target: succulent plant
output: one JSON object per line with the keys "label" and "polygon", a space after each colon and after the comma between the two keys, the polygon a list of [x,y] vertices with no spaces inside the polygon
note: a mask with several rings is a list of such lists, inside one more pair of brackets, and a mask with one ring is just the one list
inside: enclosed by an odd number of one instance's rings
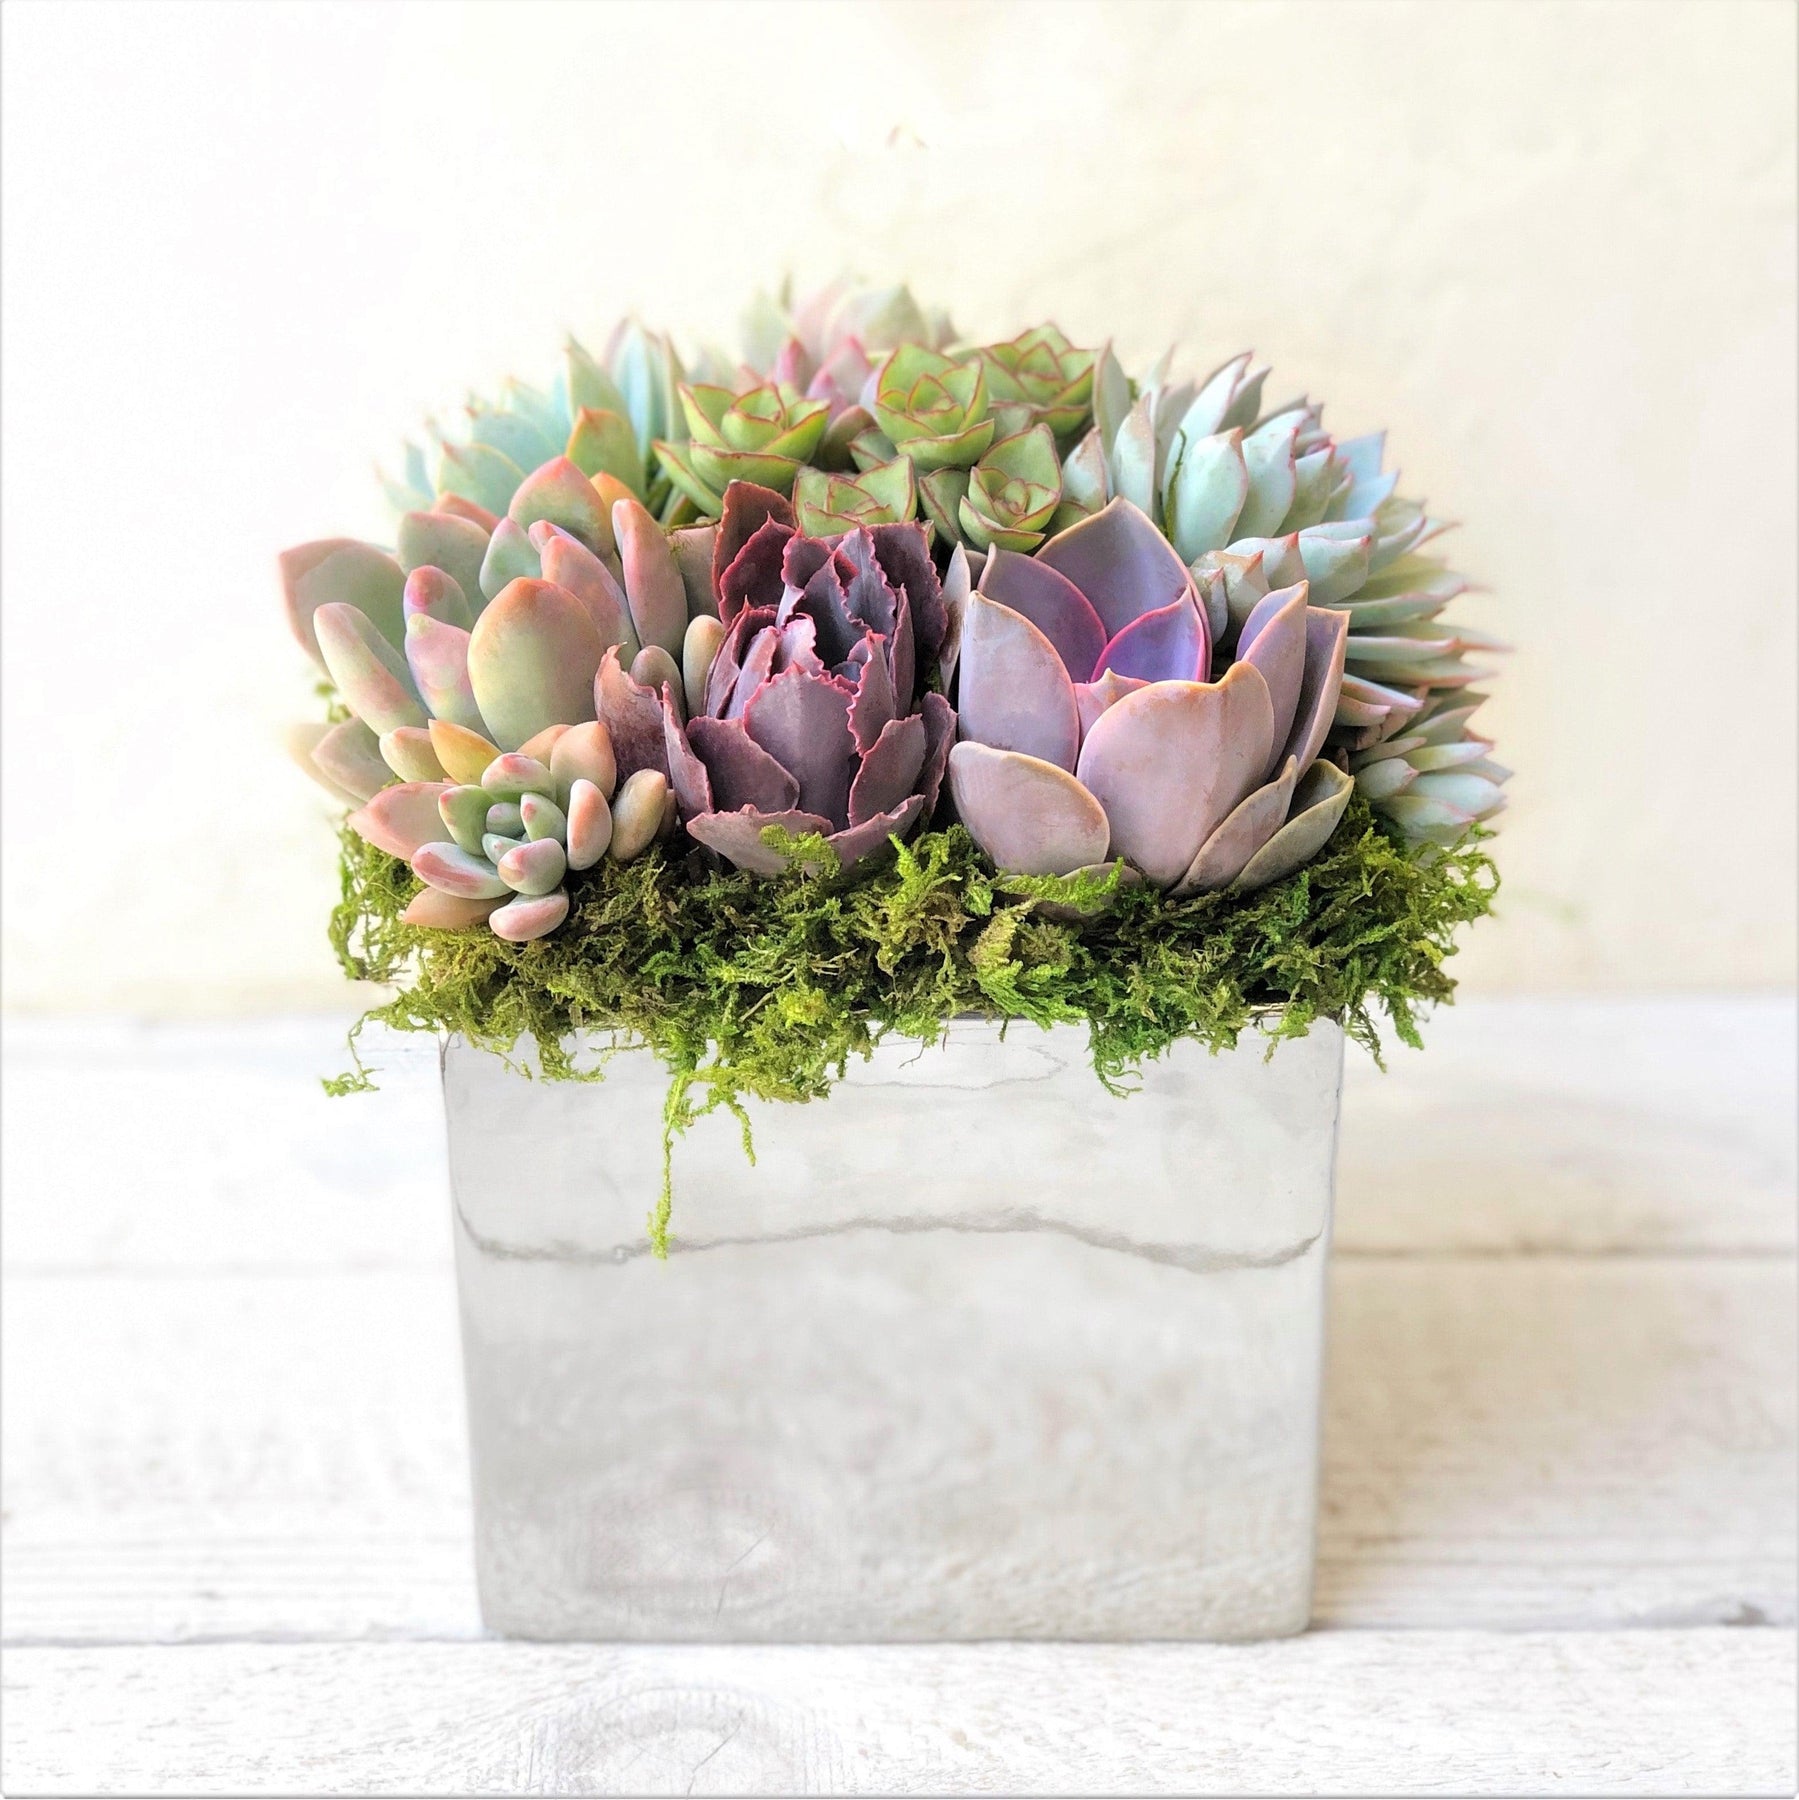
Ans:
{"label": "succulent plant", "polygon": [[1193,577],[1146,513],[1121,497],[1054,539],[1033,557],[997,548],[985,559],[977,589],[962,599],[956,582],[959,739],[949,757],[950,788],[964,825],[1001,868],[1025,874],[1068,874],[1122,856],[1149,882],[1177,893],[1262,885],[1292,871],[1324,845],[1349,798],[1351,779],[1319,755],[1336,710],[1348,624],[1340,613],[1310,606],[1305,582],[1266,595],[1240,627],[1236,660],[1213,682],[1210,627]]}
{"label": "succulent plant", "polygon": [[1053,324],[1028,330],[1011,341],[979,347],[972,355],[984,368],[992,401],[1001,423],[1000,435],[1010,435],[1038,423],[1046,424],[1059,441],[1065,442],[1083,430],[1089,422],[1097,357],[1094,351],[1075,348]]}
{"label": "succulent plant", "polygon": [[683,386],[679,392],[691,439],[685,444],[657,441],[653,452],[672,483],[690,499],[703,517],[716,517],[722,509],[724,489],[734,480],[744,480],[784,494],[792,490],[796,475],[817,450],[829,417],[826,402],[806,399],[794,389],[771,381],[757,384],[740,393],[712,385]]}
{"label": "succulent plant", "polygon": [[[1332,742],[1337,749],[1359,753],[1401,733],[1428,711],[1459,714],[1454,732],[1466,725],[1468,703],[1444,704],[1485,673],[1463,662],[1464,653],[1502,648],[1480,633],[1437,625],[1437,617],[1467,586],[1423,547],[1447,527],[1416,502],[1395,495],[1397,473],[1383,471],[1384,433],[1338,442],[1323,428],[1320,407],[1304,398],[1266,410],[1261,402],[1268,370],[1241,353],[1201,382],[1171,382],[1167,355],[1135,391],[1108,349],[1097,361],[1092,388],[1093,427],[1065,459],[1059,529],[1118,497],[1127,498],[1156,521],[1196,576],[1219,644],[1228,649],[1253,608],[1271,591],[1308,581],[1311,605],[1343,610],[1349,618],[1347,665]],[[1450,835],[1499,810],[1506,771],[1491,763],[1474,778],[1430,784],[1401,805],[1391,770],[1362,784],[1374,806],[1414,835]],[[1454,743],[1485,744],[1462,731]]]}
{"label": "succulent plant", "polygon": [[790,856],[762,839],[769,826],[824,839],[840,868],[853,867],[930,818],[954,732],[954,713],[940,693],[918,691],[921,672],[935,662],[948,624],[941,588],[922,525],[885,523],[820,538],[802,533],[784,496],[748,483],[733,483],[726,491],[714,558],[718,618],[696,617],[688,627],[680,677],[654,683],[624,672],[610,652],[600,669],[598,709],[620,751],[620,767],[666,773],[689,836],[746,871],[771,874],[789,866]]}
{"label": "succulent plant", "polygon": [[349,822],[366,840],[408,861],[427,886],[406,916],[411,923],[454,928],[487,919],[495,933],[522,941],[554,929],[568,911],[562,876],[608,855],[626,861],[674,823],[665,774],[619,787],[610,731],[596,722],[601,663],[620,659],[649,680],[676,669],[694,603],[710,605],[711,525],[669,535],[629,493],[604,500],[605,475],[591,482],[565,457],[530,472],[490,532],[460,513],[414,512],[401,519],[397,555],[352,540],[329,540],[286,551],[281,562],[291,627],[336,687],[351,717],[298,735],[293,747],[327,790],[358,805]]}
{"label": "succulent plant", "polygon": [[405,445],[401,477],[382,479],[389,501],[398,513],[448,510],[489,527],[510,508],[512,496],[527,474],[557,456],[565,456],[589,476],[605,473],[672,523],[682,496],[673,492],[650,452],[655,440],[684,438],[686,425],[676,394],[684,372],[669,340],[628,320],[614,329],[603,356],[597,359],[570,337],[555,379],[547,393],[516,381],[507,383],[497,403],[471,399],[466,409],[466,425],[454,438],[429,427],[430,454],[415,443]]}
{"label": "succulent plant", "polygon": [[970,471],[944,469],[925,476],[919,485],[923,509],[949,543],[964,543],[980,550],[996,547],[1023,552],[1036,548],[1048,534],[1061,497],[1061,477],[1054,437],[1048,425],[1039,423],[993,444]]}

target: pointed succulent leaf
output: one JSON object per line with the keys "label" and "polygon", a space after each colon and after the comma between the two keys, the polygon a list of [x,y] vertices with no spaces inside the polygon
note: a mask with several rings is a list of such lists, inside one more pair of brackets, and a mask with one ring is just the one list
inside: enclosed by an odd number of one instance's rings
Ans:
{"label": "pointed succulent leaf", "polygon": [[1031,756],[965,740],[952,747],[948,760],[949,785],[959,816],[977,843],[1002,870],[1022,875],[1063,874],[1105,858],[1111,829],[1099,802],[1064,768]]}
{"label": "pointed succulent leaf", "polygon": [[1143,511],[1122,497],[1048,542],[1036,560],[1070,580],[1087,599],[1111,638],[1143,614],[1166,606],[1191,591],[1190,574],[1167,540]]}
{"label": "pointed succulent leaf", "polygon": [[504,515],[525,471],[505,454],[489,446],[473,443],[460,445],[446,444],[441,448],[435,481],[441,511],[443,496],[455,495],[470,501],[492,516]]}
{"label": "pointed succulent leaf", "polygon": [[[479,575],[487,550],[488,532],[469,520],[443,512],[417,511],[404,514],[397,527],[397,556],[401,567],[409,575],[423,568],[437,569],[454,581],[471,607],[481,595]],[[472,617],[468,620],[448,618],[447,623],[472,624]]]}
{"label": "pointed succulent leaf", "polygon": [[1154,514],[1158,508],[1158,457],[1153,415],[1153,395],[1146,393],[1139,396],[1126,415],[1111,445],[1109,460],[1109,484],[1111,491],[1146,513]]}
{"label": "pointed succulent leaf", "polygon": [[1125,677],[1109,669],[1092,683],[1078,683],[1075,687],[1075,698],[1083,740],[1101,714],[1127,695],[1149,684],[1145,680]]}
{"label": "pointed succulent leaf", "polygon": [[1178,443],[1167,508],[1170,534],[1179,557],[1189,563],[1229,542],[1249,494],[1250,482],[1240,431],[1232,431]]}
{"label": "pointed succulent leaf", "polygon": [[1174,890],[1177,897],[1196,892],[1215,892],[1229,886],[1286,820],[1300,768],[1295,758],[1288,757],[1278,777],[1262,785],[1245,798],[1208,837],[1187,872]]}
{"label": "pointed succulent leaf", "polygon": [[625,485],[640,498],[644,498],[645,480],[642,452],[630,421],[618,412],[585,407],[579,411],[563,453],[588,478],[604,472]]}
{"label": "pointed succulent leaf", "polygon": [[960,510],[965,501],[969,486],[969,472],[959,469],[942,469],[925,474],[919,481],[918,497],[920,511],[946,541],[957,544],[961,536]]}
{"label": "pointed succulent leaf", "polygon": [[[988,558],[982,570],[980,588],[986,598],[1008,608],[1030,621],[1054,647],[1072,681],[1086,681],[1093,673],[1109,637],[1102,622],[1080,589],[1044,560],[997,548]],[[956,555],[966,557],[959,546]]]}
{"label": "pointed succulent leaf", "polygon": [[568,893],[559,889],[539,896],[517,895],[491,913],[487,923],[495,935],[507,941],[519,943],[531,942],[556,930],[566,919],[570,904]]}
{"label": "pointed succulent leaf", "polygon": [[1352,778],[1329,762],[1319,760],[1308,768],[1296,788],[1287,822],[1255,854],[1237,877],[1237,885],[1242,892],[1262,887],[1293,873],[1322,849],[1336,829],[1355,787]]}
{"label": "pointed succulent leaf", "polygon": [[452,781],[461,784],[478,784],[486,768],[501,752],[480,733],[443,720],[433,719],[429,727],[434,752]]}
{"label": "pointed succulent leaf", "polygon": [[403,725],[424,726],[427,720],[404,656],[382,635],[364,613],[352,605],[334,602],[319,607],[313,617],[320,649],[330,677],[350,709],[379,735]]}
{"label": "pointed succulent leaf", "polygon": [[722,506],[722,486],[716,486],[702,474],[692,459],[693,449],[690,444],[676,444],[658,439],[652,446],[652,451],[662,473],[670,483],[694,505],[702,517],[719,516]]}
{"label": "pointed succulent leaf", "polygon": [[1288,755],[1286,746],[1293,729],[1302,690],[1307,656],[1308,632],[1307,585],[1303,583],[1269,594],[1252,610],[1239,635],[1237,657],[1253,662],[1268,683],[1273,709],[1273,728],[1270,761],[1261,774],[1270,779]]}
{"label": "pointed succulent leaf", "polygon": [[1053,642],[1026,617],[978,592],[970,598],[964,617],[959,676],[959,713],[961,736],[998,749],[1016,751],[1072,771],[1080,743],[1079,719],[1070,675]]}
{"label": "pointed succulent leaf", "polygon": [[1356,784],[1371,802],[1383,801],[1407,790],[1417,778],[1417,770],[1402,756],[1376,761],[1361,770],[1355,776]]}
{"label": "pointed succulent leaf", "polygon": [[610,554],[614,548],[611,522],[592,481],[572,460],[560,455],[528,474],[512,497],[507,516],[528,537],[531,526],[544,520],[559,527],[600,555]]}
{"label": "pointed succulent leaf", "polygon": [[1109,642],[1097,662],[1095,676],[1110,672],[1139,681],[1204,681],[1210,669],[1207,625],[1193,598],[1184,595],[1167,606],[1139,616]]}
{"label": "pointed succulent leaf", "polygon": [[1366,579],[1373,542],[1372,536],[1364,534],[1343,538],[1310,529],[1299,531],[1298,551],[1312,586],[1312,603],[1318,605],[1335,604],[1356,593]]}
{"label": "pointed succulent leaf", "polygon": [[1272,733],[1272,707],[1266,682],[1252,664],[1237,663],[1215,684],[1160,682],[1131,693],[1098,717],[1083,746],[1075,773],[1105,810],[1111,827],[1111,854],[1126,856],[1154,885],[1166,887],[1182,879],[1206,839],[1260,780]]}
{"label": "pointed succulent leaf", "polygon": [[652,516],[636,500],[622,499],[613,506],[611,524],[622,562],[625,590],[635,631],[641,646],[659,646],[672,657],[679,657],[687,619],[686,587],[665,533]]}
{"label": "pointed succulent leaf", "polygon": [[835,536],[861,526],[905,522],[912,517],[917,505],[917,486],[913,463],[903,455],[856,476],[834,475],[818,469],[803,469],[796,480],[793,497],[800,532],[815,537]]}
{"label": "pointed succulent leaf", "polygon": [[594,717],[594,681],[604,648],[587,609],[572,593],[546,581],[523,579],[512,581],[478,618],[468,649],[469,674],[477,704],[491,736],[504,749],[515,748],[549,724],[582,722]]}
{"label": "pointed succulent leaf", "polygon": [[485,445],[502,453],[523,470],[533,469],[558,454],[561,448],[560,435],[553,427],[528,414],[505,408],[476,407],[470,407],[470,422],[467,434],[469,443]]}
{"label": "pointed succulent leaf", "polygon": [[397,646],[403,638],[402,594],[405,576],[396,560],[374,547],[351,539],[328,539],[301,545],[281,553],[279,566],[288,618],[295,637],[314,659],[323,663],[314,622],[318,607],[333,603],[350,605],[361,611],[389,643]]}
{"label": "pointed succulent leaf", "polygon": [[383,788],[355,813],[346,822],[368,843],[392,856],[408,861],[421,846],[442,836],[437,802],[445,787],[443,783],[409,783]]}
{"label": "pointed succulent leaf", "polygon": [[541,576],[541,558],[525,529],[509,517],[499,521],[489,540],[479,579],[480,593],[490,602],[513,580],[522,578],[535,579]]}
{"label": "pointed succulent leaf", "polygon": [[443,825],[457,845],[471,855],[482,854],[482,841],[488,830],[487,819],[493,797],[479,785],[457,785],[448,787],[439,795],[438,806]]}
{"label": "pointed succulent leaf", "polygon": [[1298,428],[1298,415],[1290,414],[1268,421],[1242,439],[1242,454],[1250,486],[1234,528],[1239,536],[1271,535],[1280,527],[1293,502],[1296,489],[1294,441]]}

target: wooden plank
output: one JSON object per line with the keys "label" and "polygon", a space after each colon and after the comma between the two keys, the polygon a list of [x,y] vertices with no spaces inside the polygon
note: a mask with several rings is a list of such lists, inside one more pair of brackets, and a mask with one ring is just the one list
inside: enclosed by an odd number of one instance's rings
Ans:
{"label": "wooden plank", "polygon": [[1646,1252],[1793,1250],[1799,1135],[1793,1100],[1799,1085],[1799,1018],[1791,997],[1572,999],[1470,1003],[1441,1011],[1426,1023],[1424,1052],[1393,1047],[1384,1076],[1367,1059],[1352,1056],[1347,1069],[1339,1164],[1338,1251]]}
{"label": "wooden plank", "polygon": [[[1332,1625],[1608,1626],[1794,1619],[1794,1284],[1791,1264],[1775,1259],[1464,1258],[1431,1260],[1346,1258],[1334,1271],[1317,1617]],[[444,1271],[370,1270],[352,1274],[13,1277],[4,1309],[7,1526],[0,1617],[12,1642],[187,1640],[228,1636],[455,1637],[473,1633],[464,1441],[452,1291]]]}
{"label": "wooden plank", "polygon": [[[1338,1251],[1792,1251],[1795,1239],[1794,1009],[1790,1000],[1509,1001],[1447,1009],[1428,1024],[1426,1053],[1394,1049],[1386,1076],[1353,1052],[1347,1076],[1336,1238]],[[317,1079],[344,1067],[343,1019],[320,1018],[239,1024],[167,1025],[13,1022],[5,1028],[7,1256],[12,1271],[65,1268],[178,1270],[445,1265],[448,1256],[442,1121],[431,1040],[389,1038],[370,1046],[383,1082],[379,1095],[328,1100]]]}
{"label": "wooden plank", "polygon": [[4,1775],[7,1792],[189,1794],[1319,1793],[1789,1794],[1793,1787],[1794,1650],[1784,1632],[1712,1630],[1564,1635],[1445,1632],[1322,1634],[1265,1646],[552,1647],[527,1645],[214,1647],[13,1650],[5,1660]]}

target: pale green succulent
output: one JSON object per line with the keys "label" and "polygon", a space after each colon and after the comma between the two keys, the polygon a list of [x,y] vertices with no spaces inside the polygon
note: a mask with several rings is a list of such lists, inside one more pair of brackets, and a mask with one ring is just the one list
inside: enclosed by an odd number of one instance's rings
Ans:
{"label": "pale green succulent", "polygon": [[658,440],[652,448],[669,480],[691,501],[701,517],[717,517],[722,509],[724,491],[733,480],[742,480],[784,494],[790,493],[796,476],[817,450],[829,419],[825,401],[806,399],[792,388],[766,381],[737,394],[727,387],[699,384],[679,389],[690,440],[682,444]]}
{"label": "pale green succulent", "polygon": [[962,543],[983,551],[996,547],[1013,551],[1033,551],[1049,536],[1061,497],[1061,474],[1053,433],[1047,424],[1039,423],[995,443],[970,470],[944,469],[927,474],[920,482],[920,500],[926,514],[949,544]]}

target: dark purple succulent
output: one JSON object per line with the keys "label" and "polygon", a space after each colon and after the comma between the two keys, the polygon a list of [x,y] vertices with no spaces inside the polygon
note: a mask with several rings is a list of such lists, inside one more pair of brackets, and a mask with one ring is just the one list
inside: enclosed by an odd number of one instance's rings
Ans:
{"label": "dark purple succulent", "polygon": [[645,687],[610,657],[598,675],[598,710],[612,734],[621,776],[642,765],[666,773],[688,834],[746,871],[772,874],[788,867],[788,856],[762,839],[768,826],[825,838],[846,870],[931,817],[955,732],[955,713],[940,693],[919,690],[921,672],[934,666],[948,623],[941,588],[921,524],[876,525],[821,539],[799,533],[790,504],[779,494],[740,481],[727,489],[712,565],[719,620],[690,624],[681,682]]}

